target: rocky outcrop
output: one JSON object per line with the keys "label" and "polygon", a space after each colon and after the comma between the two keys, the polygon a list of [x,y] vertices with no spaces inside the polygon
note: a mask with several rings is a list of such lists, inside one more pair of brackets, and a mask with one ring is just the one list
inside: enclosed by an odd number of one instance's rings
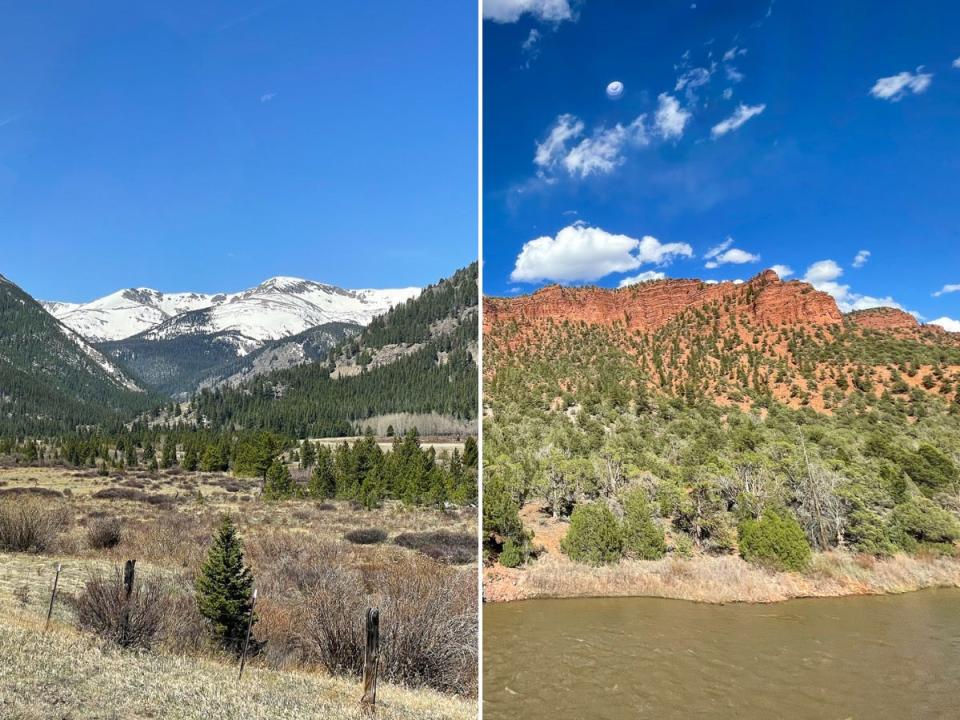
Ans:
{"label": "rocky outcrop", "polygon": [[916,330],[921,326],[914,316],[902,310],[889,307],[880,307],[848,313],[846,317],[857,326],[865,329],[886,331],[893,330]]}
{"label": "rocky outcrop", "polygon": [[593,287],[568,288],[556,285],[544,288],[528,296],[516,298],[487,298],[484,302],[484,330],[488,331],[495,325],[513,320],[522,323],[535,323],[548,320],[604,324],[625,323],[628,330],[655,331],[686,310],[699,308],[713,302],[724,304],[734,300],[741,312],[752,313],[757,321],[764,324],[836,324],[842,322],[842,317],[833,298],[806,283],[795,281],[783,282],[773,270],[767,270],[745,283],[738,284],[730,282],[711,284],[695,279],[672,279],[647,282],[616,290]]}

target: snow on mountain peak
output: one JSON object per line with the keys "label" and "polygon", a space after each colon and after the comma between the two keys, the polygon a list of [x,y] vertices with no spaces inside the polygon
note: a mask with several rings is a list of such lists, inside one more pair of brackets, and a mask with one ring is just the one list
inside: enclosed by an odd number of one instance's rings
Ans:
{"label": "snow on mountain peak", "polygon": [[228,333],[236,336],[242,354],[267,341],[298,333],[320,324],[339,321],[364,325],[393,306],[419,294],[420,288],[346,290],[335,286],[295,277],[279,276],[270,278],[253,288],[235,293],[165,293],[149,288],[128,288],[84,304],[44,302],[45,309],[90,342],[118,340],[142,334],[151,339],[171,338],[186,334]]}

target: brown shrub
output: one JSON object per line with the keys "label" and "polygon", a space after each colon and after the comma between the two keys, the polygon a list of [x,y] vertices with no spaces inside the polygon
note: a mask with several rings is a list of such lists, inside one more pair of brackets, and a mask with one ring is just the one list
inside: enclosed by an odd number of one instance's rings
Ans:
{"label": "brown shrub", "polygon": [[121,542],[123,534],[123,525],[121,519],[115,518],[102,518],[93,520],[90,524],[87,531],[87,537],[89,546],[94,549],[109,549],[115,547]]}
{"label": "brown shrub", "polygon": [[123,647],[136,647],[149,648],[154,644],[161,629],[168,606],[168,596],[160,584],[154,580],[135,579],[132,594],[127,598],[123,582],[123,570],[117,566],[111,576],[93,575],[87,580],[83,589],[70,600],[78,628],[90,631]]}
{"label": "brown shrub", "polygon": [[384,679],[415,687],[428,686],[444,691],[468,694],[475,690],[477,653],[477,610],[475,578],[473,574],[454,570],[426,560],[405,560],[361,569],[342,566],[331,567],[323,581],[315,586],[307,596],[302,608],[300,641],[306,657],[316,659],[333,673],[357,675],[361,674],[364,642],[364,616],[368,606],[380,609],[382,667]]}
{"label": "brown shrub", "polygon": [[65,502],[52,502],[35,497],[26,496],[13,500],[7,496],[0,501],[0,550],[16,552],[43,552],[52,548],[59,534],[69,526],[73,515]]}
{"label": "brown shrub", "polygon": [[387,538],[387,533],[380,529],[374,528],[351,530],[344,534],[344,539],[351,543],[360,545],[377,544],[384,542]]}
{"label": "brown shrub", "polygon": [[476,538],[466,533],[456,533],[443,530],[420,533],[404,533],[394,538],[394,543],[405,548],[416,550],[433,559],[442,562],[452,564],[467,564],[477,560],[477,542]]}

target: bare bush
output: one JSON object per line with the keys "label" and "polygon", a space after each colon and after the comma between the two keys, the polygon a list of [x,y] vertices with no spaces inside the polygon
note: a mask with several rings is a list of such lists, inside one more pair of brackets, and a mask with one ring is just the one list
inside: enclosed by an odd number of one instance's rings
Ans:
{"label": "bare bush", "polygon": [[78,628],[92,632],[125,648],[133,647],[150,648],[155,642],[163,624],[168,605],[168,596],[158,581],[150,579],[134,581],[132,592],[128,598],[124,585],[122,568],[116,567],[110,577],[100,574],[92,575],[86,582],[83,589],[70,600]]}
{"label": "bare bush", "polygon": [[4,498],[0,501],[0,550],[15,552],[43,552],[52,548],[59,534],[69,526],[72,516],[69,507],[64,502],[51,502],[35,497],[23,496],[16,499]]}
{"label": "bare bush", "polygon": [[452,564],[467,564],[475,561],[477,557],[477,541],[475,537],[466,533],[457,533],[441,530],[432,532],[416,533],[404,533],[394,538],[394,543],[405,548],[416,550],[433,559],[442,562]]}
{"label": "bare bush", "polygon": [[351,543],[360,545],[377,544],[384,542],[387,538],[387,533],[380,529],[374,528],[361,529],[351,530],[344,534],[344,539]]}
{"label": "bare bush", "polygon": [[476,679],[477,602],[473,574],[453,570],[426,560],[408,561],[361,569],[342,567],[331,568],[326,579],[309,594],[302,608],[301,641],[307,656],[318,660],[333,673],[359,675],[362,669],[364,641],[364,616],[367,607],[375,606],[380,608],[382,675],[387,680],[415,687],[428,686],[447,692],[469,693],[474,691]]}
{"label": "bare bush", "polygon": [[92,521],[87,530],[87,537],[90,547],[94,549],[109,549],[115,547],[121,542],[123,535],[123,528],[122,521],[118,518],[103,518]]}

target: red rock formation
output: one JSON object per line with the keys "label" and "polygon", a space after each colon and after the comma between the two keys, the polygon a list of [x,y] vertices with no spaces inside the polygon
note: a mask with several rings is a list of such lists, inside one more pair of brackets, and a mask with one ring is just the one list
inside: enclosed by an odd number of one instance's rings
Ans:
{"label": "red rock formation", "polygon": [[921,326],[914,317],[903,310],[887,307],[881,307],[848,313],[847,317],[856,325],[865,329],[878,330],[916,330]]}
{"label": "red rock formation", "polygon": [[743,284],[730,283],[708,284],[698,280],[662,280],[643,283],[616,290],[593,287],[567,288],[555,285],[544,288],[528,296],[513,298],[485,298],[484,303],[484,330],[488,330],[497,324],[514,320],[523,323],[534,323],[551,319],[556,322],[569,321],[584,321],[591,324],[611,324],[624,321],[629,330],[654,331],[665,325],[685,310],[698,308],[712,302],[737,301],[741,312],[753,313],[756,322],[772,324],[832,324],[842,322],[842,317],[833,298],[805,283],[796,281],[782,282],[774,271],[767,270]]}

